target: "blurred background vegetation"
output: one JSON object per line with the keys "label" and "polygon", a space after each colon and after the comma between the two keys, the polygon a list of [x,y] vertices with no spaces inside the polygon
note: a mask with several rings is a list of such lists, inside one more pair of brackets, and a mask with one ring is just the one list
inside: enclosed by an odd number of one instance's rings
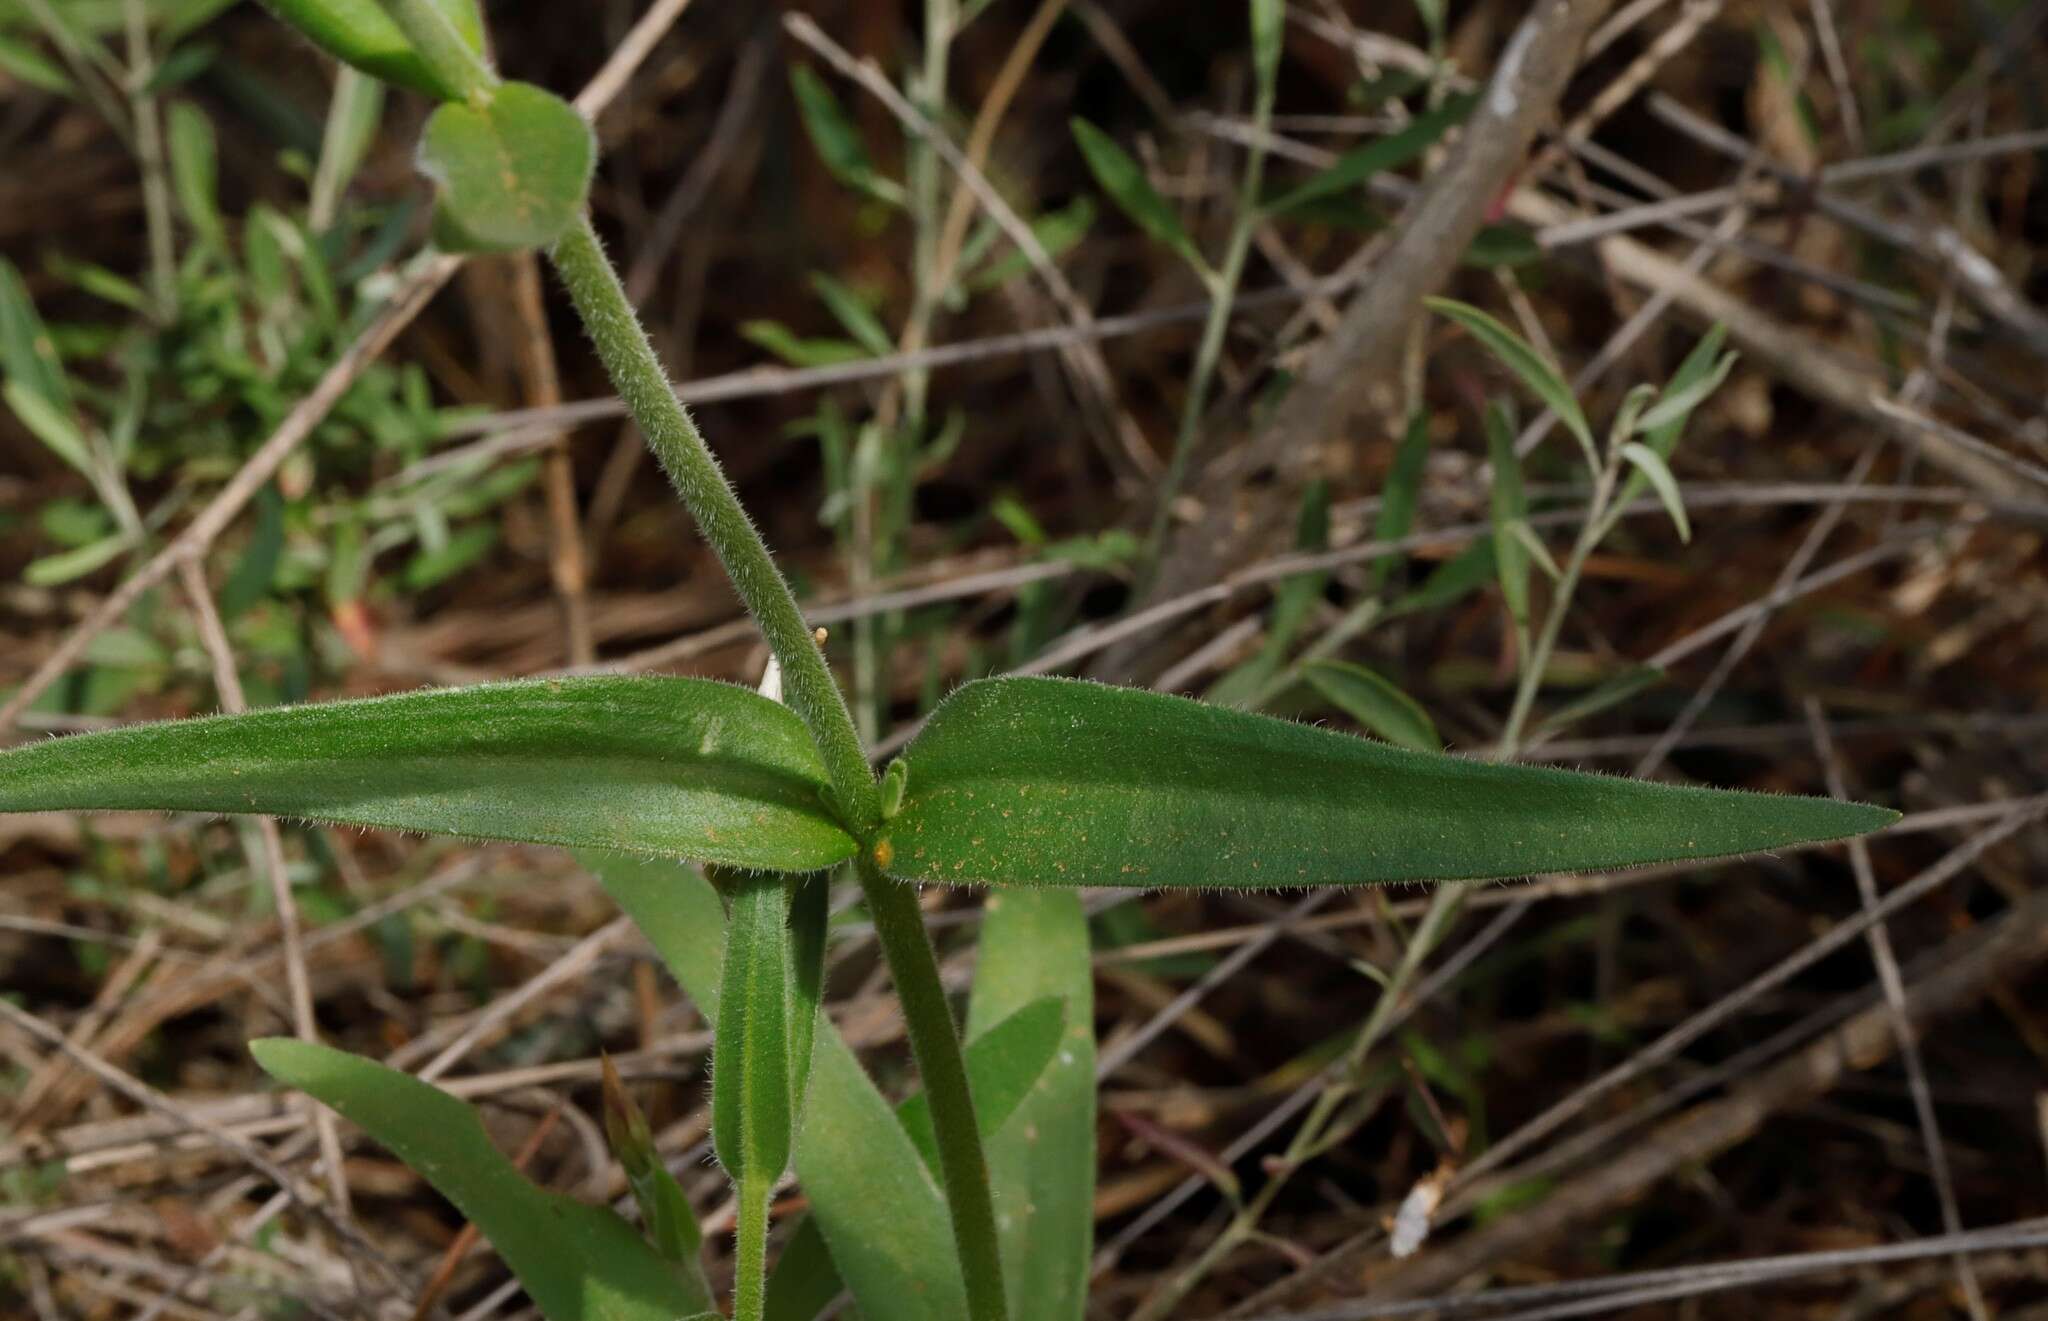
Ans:
{"label": "blurred background vegetation", "polygon": [[[1742,357],[1671,456],[1690,539],[1644,489],[1565,599],[1522,755],[1634,774],[1881,800],[1909,817],[1863,851],[1476,891],[1318,1156],[1247,1216],[1325,1063],[1368,1015],[1428,903],[1423,894],[1093,896],[1104,1082],[1095,1315],[1180,1296],[1176,1316],[1251,1315],[1890,1242],[2048,1213],[2048,1016],[2043,1015],[2048,502],[2045,5],[2014,0],[1639,0],[1598,13],[1568,83],[1437,290],[1488,308],[1557,362],[1601,428],[1636,383],[1663,384],[1715,322]],[[1372,360],[1332,358],[1474,102],[1530,8],[1510,0],[1293,1],[1272,105],[1261,102],[1242,6],[1157,0],[829,0],[789,5],[656,4],[655,42],[601,114],[597,216],[670,370],[819,622],[871,745],[890,748],[953,683],[1021,668],[1148,684],[1468,753],[1502,738],[1524,645],[1503,566],[1563,557],[1588,495],[1578,447],[1467,334],[1406,305]],[[615,404],[558,291],[529,257],[440,264],[411,155],[426,103],[337,70],[253,5],[227,0],[0,0],[0,736],[600,665],[758,681],[766,652]],[[413,1066],[472,1031],[459,1079],[516,1149],[545,1124],[530,1168],[561,1189],[616,1197],[623,1187],[595,1132],[598,1049],[620,1056],[672,1158],[702,1159],[704,1026],[565,855],[285,825],[274,850],[249,823],[0,818],[0,991],[172,1103],[154,1111],[12,1028],[0,1028],[0,1307],[38,1316],[357,1314],[351,1252],[190,1127],[224,1129],[309,1165],[318,1155],[258,1080],[241,1043],[289,1022],[280,925],[300,925],[318,1027],[340,1044]],[[2000,1244],[1975,1255],[1812,1273],[1721,1299],[1602,1303],[1636,1315],[2048,1315],[2041,1248]],[[349,1150],[354,1219],[415,1292],[369,1299],[392,1314],[516,1315],[488,1250],[455,1250],[460,1220],[378,1148]],[[500,66],[567,94],[591,81],[649,6],[487,2]],[[908,1061],[854,908],[834,954],[835,1017],[889,1087]],[[1522,436],[1522,535],[1507,535],[1484,422],[1489,400]],[[1416,1188],[1452,1190],[1439,1232],[1412,1258],[1388,1256],[1384,1221]],[[1481,1178],[1458,1173],[1588,1080],[1639,1065]],[[931,894],[934,934],[964,980],[980,896]],[[1809,943],[1940,865],[1875,939]],[[1343,404],[1298,427],[1289,391],[1341,368]]]}

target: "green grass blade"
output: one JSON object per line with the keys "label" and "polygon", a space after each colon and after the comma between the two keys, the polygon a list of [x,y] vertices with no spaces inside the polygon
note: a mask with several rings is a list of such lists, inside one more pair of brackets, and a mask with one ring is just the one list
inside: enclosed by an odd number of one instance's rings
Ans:
{"label": "green grass blade", "polygon": [[29,744],[0,753],[0,810],[159,810],[263,814],[472,837],[681,855],[749,867],[802,871],[829,866],[852,854],[855,845],[826,812],[820,794],[826,779],[815,748],[795,714],[747,689],[703,680],[643,677],[597,677],[495,684],[128,727]]}
{"label": "green grass blade", "polygon": [[439,1089],[373,1062],[312,1043],[271,1038],[250,1043],[258,1063],[277,1080],[311,1094],[371,1134],[449,1199],[487,1238],[549,1321],[669,1321],[702,1310],[671,1266],[611,1211],[542,1190],[529,1181],[492,1145],[473,1109]]}
{"label": "green grass blade", "polygon": [[903,755],[910,768],[905,805],[876,847],[888,871],[907,880],[1020,885],[1272,887],[1517,877],[1739,854],[1866,833],[1897,819],[1885,809],[1833,800],[1714,790],[1420,754],[1325,730],[1153,693],[1059,679],[1021,678],[972,682],[948,697]]}
{"label": "green grass blade", "polygon": [[[1096,1102],[1091,963],[1087,919],[1078,893],[1038,889],[991,893],[986,903],[979,958],[968,1018],[970,1034],[985,1041],[1049,998],[1066,1009],[1059,1048],[1010,1118],[987,1142],[992,1184],[1002,1229],[1002,1250],[1012,1316],[1039,1321],[1077,1321],[1084,1316],[1093,1236]],[[976,1106],[986,1105],[988,1092],[976,1076]]]}

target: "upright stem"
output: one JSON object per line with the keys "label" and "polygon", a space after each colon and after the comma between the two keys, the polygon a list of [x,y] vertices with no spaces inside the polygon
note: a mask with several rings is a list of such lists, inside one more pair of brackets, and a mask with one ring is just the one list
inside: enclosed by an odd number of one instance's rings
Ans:
{"label": "upright stem", "polygon": [[723,564],[741,600],[760,627],[782,670],[785,700],[807,726],[818,745],[840,809],[854,833],[864,838],[880,817],[874,778],[843,697],[789,587],[691,418],[680,403],[587,216],[555,243],[550,256],[612,381],[657,458]]}
{"label": "upright stem", "polygon": [[1143,554],[1140,579],[1149,579],[1155,570],[1171,517],[1171,507],[1184,482],[1250,245],[1260,220],[1259,195],[1266,156],[1266,133],[1272,117],[1276,89],[1263,78],[1255,95],[1253,139],[1221,268],[1212,273],[1204,272],[1211,301],[1167,471],[1158,492],[1154,516]]}
{"label": "upright stem", "polygon": [[913,888],[885,877],[866,852],[858,859],[859,878],[896,988],[934,1122],[934,1130],[971,1317],[981,1320],[1006,1317],[1007,1307],[987,1167],[958,1036]]}
{"label": "upright stem", "polygon": [[1004,1321],[1007,1311],[986,1167],[958,1035],[913,890],[884,875],[869,849],[881,815],[878,789],[847,706],[785,580],[693,422],[678,400],[587,217],[555,244],[551,255],[613,384],[724,566],[783,669],[784,700],[804,721],[819,747],[843,823],[864,843],[857,870],[900,999],[920,1072],[928,1090],[947,1197],[973,1321]]}
{"label": "upright stem", "polygon": [[769,1206],[774,1180],[757,1175],[740,1181],[737,1191],[738,1211],[736,1269],[733,1296],[733,1321],[761,1321],[765,1306],[765,1258]]}

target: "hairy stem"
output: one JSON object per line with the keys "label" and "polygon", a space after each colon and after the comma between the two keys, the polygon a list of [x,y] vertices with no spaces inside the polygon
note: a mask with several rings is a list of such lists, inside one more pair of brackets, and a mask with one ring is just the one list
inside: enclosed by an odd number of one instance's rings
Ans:
{"label": "hairy stem", "polygon": [[[613,384],[724,566],[783,669],[784,699],[805,723],[820,749],[843,823],[868,846],[880,819],[879,791],[844,699],[773,558],[672,388],[587,217],[555,244],[551,254]],[[930,1097],[945,1187],[973,1321],[1004,1321],[1006,1306],[986,1167],[957,1031],[913,890],[887,877],[865,846],[858,862],[861,884],[900,998],[919,1069]]]}
{"label": "hairy stem", "polygon": [[765,1266],[768,1214],[774,1179],[756,1175],[740,1181],[737,1191],[738,1202],[736,1269],[733,1292],[733,1321],[761,1321],[765,1303]]}
{"label": "hairy stem", "polygon": [[876,786],[843,697],[789,587],[696,426],[679,401],[587,217],[555,243],[550,255],[615,388],[729,575],[740,598],[761,629],[782,670],[785,701],[805,723],[819,747],[840,810],[856,836],[866,837],[880,816]]}
{"label": "hairy stem", "polygon": [[885,876],[866,852],[858,860],[859,878],[896,988],[919,1071],[926,1090],[971,1317],[978,1321],[1005,1318],[1007,1310],[988,1172],[956,1028],[913,887]]}

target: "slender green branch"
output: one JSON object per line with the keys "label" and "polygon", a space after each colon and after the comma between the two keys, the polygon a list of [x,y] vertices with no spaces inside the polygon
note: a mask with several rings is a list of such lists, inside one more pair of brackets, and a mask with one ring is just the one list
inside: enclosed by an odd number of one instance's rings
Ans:
{"label": "slender green branch", "polygon": [[1157,495],[1157,501],[1140,568],[1140,580],[1148,580],[1155,571],[1171,518],[1171,508],[1184,483],[1252,240],[1262,216],[1258,202],[1266,156],[1266,140],[1274,105],[1274,86],[1263,81],[1255,100],[1253,137],[1222,265],[1215,272],[1203,272],[1211,301],[1177,430],[1174,448]]}
{"label": "slender green branch", "polygon": [[972,1318],[978,1321],[1005,1318],[1007,1310],[988,1172],[957,1032],[913,887],[885,876],[865,852],[858,861],[858,873],[879,941],[890,968],[927,1097]]}
{"label": "slender green branch", "polygon": [[486,99],[500,81],[484,61],[462,38],[443,12],[427,0],[380,0],[384,8],[434,75],[446,86],[458,89],[466,100]]}

